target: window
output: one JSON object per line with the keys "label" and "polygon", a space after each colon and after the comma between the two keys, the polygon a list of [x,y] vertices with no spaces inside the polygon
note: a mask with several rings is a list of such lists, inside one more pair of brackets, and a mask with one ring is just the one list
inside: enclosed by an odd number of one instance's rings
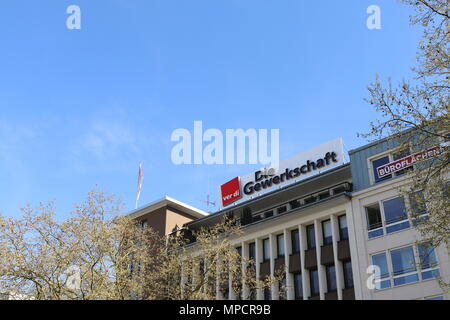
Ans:
{"label": "window", "polygon": [[365,207],[366,211],[368,228],[368,238],[370,239],[405,229],[410,227],[410,223],[406,211],[404,199],[403,197],[399,197],[388,200],[377,203]]}
{"label": "window", "polygon": [[419,281],[418,274],[417,274],[413,247],[411,246],[406,247],[390,251],[391,257],[393,270],[393,274],[394,286],[406,284],[414,282]]}
{"label": "window", "polygon": [[306,227],[307,237],[307,243],[308,249],[312,249],[316,248],[315,235],[315,230],[314,225],[310,225]]}
{"label": "window", "polygon": [[332,244],[332,234],[331,221],[329,220],[327,220],[322,222],[323,239],[324,245]]}
{"label": "window", "polygon": [[[393,161],[398,160],[407,156],[411,154],[409,149],[407,148],[408,149],[404,149],[393,154],[392,159],[393,157]],[[405,174],[408,170],[413,170],[413,167],[411,166],[396,172],[395,175],[398,176]]]}
{"label": "window", "polygon": [[393,175],[396,176],[400,176],[404,174],[409,170],[413,170],[413,167],[411,166],[402,170],[396,172],[392,174],[387,175],[383,177],[379,177],[378,175],[377,168],[384,165],[407,156],[410,154],[410,150],[408,148],[396,152],[392,154],[389,154],[377,159],[371,161],[372,165],[374,181],[376,183],[384,181],[390,179]]}
{"label": "window", "polygon": [[[418,191],[411,193],[409,196],[409,201],[411,212],[412,217],[422,219],[427,219],[427,210],[423,193],[423,191]],[[415,219],[412,223],[416,223]]]}
{"label": "window", "polygon": [[271,300],[271,292],[270,288],[266,287],[264,289],[264,300]]}
{"label": "window", "polygon": [[385,156],[383,157],[372,161],[373,172],[375,184],[376,183],[392,178],[392,175],[388,175],[384,177],[380,178],[378,177],[377,168],[390,162],[390,160],[389,156]]}
{"label": "window", "polygon": [[386,233],[390,233],[409,228],[409,223],[405,208],[404,200],[403,197],[399,197],[389,200],[383,202],[384,214],[386,225]]}
{"label": "window", "polygon": [[353,288],[354,286],[353,279],[352,266],[351,261],[347,261],[343,263],[344,282],[345,288]]}
{"label": "window", "polygon": [[313,270],[310,270],[309,272],[310,278],[311,296],[316,296],[320,294],[319,280],[318,271],[317,269]]}
{"label": "window", "polygon": [[328,292],[336,291],[337,289],[336,277],[335,266],[333,265],[331,265],[326,267],[326,272],[327,284]]}
{"label": "window", "polygon": [[299,230],[297,229],[291,231],[291,235],[292,249],[292,253],[296,253],[300,252],[300,247]]}
{"label": "window", "polygon": [[147,220],[144,220],[140,221],[140,227],[143,229],[147,227],[148,226],[148,222]]}
{"label": "window", "polygon": [[349,239],[348,235],[348,231],[346,215],[343,215],[338,217],[339,224],[339,228],[340,240],[345,240]]}
{"label": "window", "polygon": [[[390,250],[390,265],[388,265],[387,257],[386,253],[382,253],[372,256],[372,263],[380,268],[380,280],[378,280],[379,286],[377,289],[391,288],[391,283],[396,286],[417,282],[421,280],[426,280],[435,278],[440,276],[438,265],[438,263],[434,249],[430,243],[422,243],[417,246],[417,251],[414,250],[414,246],[410,246],[392,250]],[[418,271],[415,258],[415,252],[417,252],[420,263],[420,275]],[[388,268],[390,267],[391,273]]]}
{"label": "window", "polygon": [[295,300],[302,300],[303,298],[303,290],[302,281],[302,277],[300,273],[296,273],[295,275],[294,273],[294,284]]}
{"label": "window", "polygon": [[380,254],[377,254],[373,256],[372,257],[372,264],[379,267],[380,269],[380,279],[376,280],[377,289],[384,289],[389,288],[391,287],[389,271],[385,252]]}
{"label": "window", "polygon": [[254,261],[256,261],[256,256],[255,243],[253,242],[251,243],[249,243],[249,259],[250,259]]}
{"label": "window", "polygon": [[270,259],[270,242],[269,238],[263,240],[263,261],[271,260]]}
{"label": "window", "polygon": [[438,264],[434,248],[429,242],[418,244],[418,250],[421,269],[422,280],[426,280],[436,278],[440,276],[440,273],[438,268]]}
{"label": "window", "polygon": [[424,299],[426,300],[444,300],[444,297],[442,296],[434,296],[436,297],[430,297]]}
{"label": "window", "polygon": [[384,234],[381,215],[380,207],[378,203],[375,204],[367,207],[366,208],[367,219],[368,225],[368,233],[369,239],[374,238],[380,236]]}
{"label": "window", "polygon": [[286,300],[286,294],[287,294],[286,290],[287,286],[286,285],[286,280],[287,282],[285,275],[281,281],[279,281],[279,300]]}
{"label": "window", "polygon": [[284,234],[281,234],[277,236],[277,253],[278,257],[284,257],[285,253],[284,246]]}

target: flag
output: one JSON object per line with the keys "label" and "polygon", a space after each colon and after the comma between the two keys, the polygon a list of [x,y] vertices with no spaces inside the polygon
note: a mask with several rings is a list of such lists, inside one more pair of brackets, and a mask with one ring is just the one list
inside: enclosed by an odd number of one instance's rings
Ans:
{"label": "flag", "polygon": [[143,178],[142,163],[141,163],[139,167],[138,180],[137,190],[136,197],[136,208],[137,208],[140,195],[142,187]]}

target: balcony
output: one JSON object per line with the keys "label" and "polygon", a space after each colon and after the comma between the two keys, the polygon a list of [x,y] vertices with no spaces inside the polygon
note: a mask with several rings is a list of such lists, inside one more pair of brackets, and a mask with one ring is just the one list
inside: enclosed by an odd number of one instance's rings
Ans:
{"label": "balcony", "polygon": [[338,296],[337,291],[333,291],[325,293],[325,300],[338,300]]}
{"label": "balcony", "polygon": [[350,260],[351,257],[350,252],[349,240],[347,238],[346,240],[342,240],[338,242],[338,258],[339,260],[344,261]]}
{"label": "balcony", "polygon": [[289,272],[292,273],[301,273],[301,263],[300,252],[298,252],[290,255],[289,260]]}
{"label": "balcony", "polygon": [[315,248],[311,249],[305,250],[305,268],[308,269],[316,269],[317,267],[317,258],[316,249]]}
{"label": "balcony", "polygon": [[285,270],[285,257],[283,256],[281,256],[275,259],[274,268],[274,274],[275,274],[286,271]]}
{"label": "balcony", "polygon": [[346,288],[342,290],[343,300],[355,300],[355,297],[354,288]]}
{"label": "balcony", "polygon": [[321,264],[324,265],[333,265],[334,263],[334,257],[333,246],[332,244],[329,244],[321,246]]}
{"label": "balcony", "polygon": [[260,264],[260,279],[263,279],[267,277],[271,274],[270,269],[270,260],[268,260],[261,263]]}

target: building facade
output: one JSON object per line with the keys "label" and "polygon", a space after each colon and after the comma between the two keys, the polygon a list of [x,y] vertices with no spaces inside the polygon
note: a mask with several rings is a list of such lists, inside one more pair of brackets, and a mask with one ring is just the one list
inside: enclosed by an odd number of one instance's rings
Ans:
{"label": "building facade", "polygon": [[[362,147],[349,152],[351,164],[353,181],[352,204],[352,213],[354,230],[352,236],[356,241],[355,260],[355,273],[360,275],[361,279],[356,289],[356,298],[365,300],[380,299],[394,300],[399,299],[450,299],[449,295],[445,293],[437,281],[440,276],[445,283],[450,283],[450,262],[448,249],[443,245],[437,248],[433,248],[421,241],[421,236],[414,228],[415,219],[412,214],[412,208],[415,204],[413,197],[399,195],[398,188],[408,184],[406,170],[418,170],[414,165],[382,177],[376,169],[385,164],[390,163],[409,154],[409,151],[399,150],[393,140],[383,140]],[[370,289],[366,282],[371,272],[368,268],[373,264],[379,268],[381,281],[376,289]],[[421,212],[421,218],[426,218],[428,214],[425,205]]]}
{"label": "building facade", "polygon": [[[450,256],[446,247],[431,248],[421,241],[420,236],[413,226],[414,220],[410,213],[413,201],[398,194],[398,187],[408,183],[406,172],[415,168],[409,168],[380,176],[379,168],[409,154],[397,148],[394,140],[383,140],[349,151],[350,162],[345,163],[343,151],[339,149],[338,139],[330,144],[325,144],[282,162],[276,170],[261,170],[242,178],[238,177],[223,185],[220,190],[223,207],[218,212],[208,215],[191,207],[179,216],[176,225],[190,231],[217,224],[225,216],[235,218],[243,231],[242,235],[231,241],[244,257],[253,259],[256,263],[256,277],[263,278],[284,268],[285,276],[282,284],[273,284],[271,288],[252,290],[243,282],[239,298],[233,290],[231,281],[226,291],[216,286],[216,299],[299,300],[322,300],[427,299],[446,300],[450,298],[439,285],[438,278],[450,284]],[[148,210],[144,208],[132,214],[142,219]],[[174,227],[174,223],[169,223],[163,229],[167,235]],[[297,169],[293,164],[292,159],[299,163]],[[423,216],[428,215],[424,207]]]}

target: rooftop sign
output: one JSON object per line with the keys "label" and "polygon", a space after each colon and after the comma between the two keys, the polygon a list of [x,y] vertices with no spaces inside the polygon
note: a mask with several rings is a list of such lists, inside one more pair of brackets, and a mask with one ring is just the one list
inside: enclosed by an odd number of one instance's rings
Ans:
{"label": "rooftop sign", "polygon": [[239,200],[247,200],[278,188],[304,179],[313,175],[318,174],[343,164],[344,160],[343,142],[341,137],[333,140],[291,157],[281,161],[274,166],[263,168],[253,173],[241,177],[237,177],[220,186],[219,190],[220,206],[224,207]]}

